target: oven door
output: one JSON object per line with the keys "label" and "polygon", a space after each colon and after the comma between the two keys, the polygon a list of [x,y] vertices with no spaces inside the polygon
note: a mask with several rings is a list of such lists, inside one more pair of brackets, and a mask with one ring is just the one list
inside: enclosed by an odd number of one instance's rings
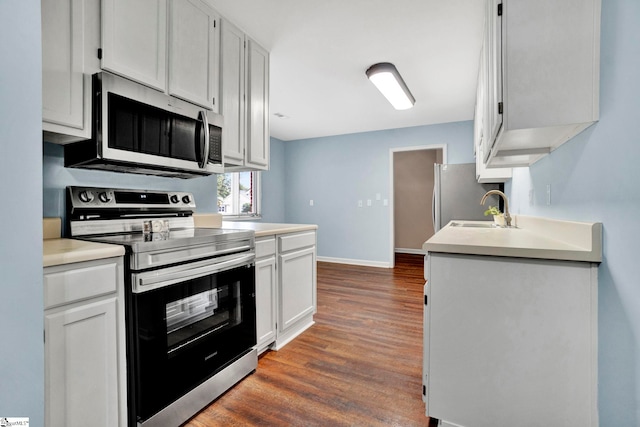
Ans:
{"label": "oven door", "polygon": [[133,356],[130,360],[135,391],[135,410],[138,423],[143,421],[185,394],[252,349],[256,342],[254,265],[245,263],[241,266],[237,266],[242,256],[234,255],[217,259],[188,264],[171,268],[133,274],[134,282],[132,297],[130,331],[133,336]]}

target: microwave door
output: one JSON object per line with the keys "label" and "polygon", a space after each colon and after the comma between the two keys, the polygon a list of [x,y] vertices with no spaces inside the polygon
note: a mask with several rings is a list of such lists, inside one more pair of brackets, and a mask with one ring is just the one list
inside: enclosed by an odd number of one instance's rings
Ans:
{"label": "microwave door", "polygon": [[[175,176],[204,175],[221,172],[207,165],[208,157],[204,155],[208,150],[208,126],[204,126],[205,132],[199,132],[203,122],[211,122],[209,115],[198,106],[107,73],[100,73],[99,82],[101,87],[94,87],[94,101],[99,105],[98,110],[99,124],[96,137],[98,153],[104,161],[143,171],[157,169],[161,176],[164,172],[168,176],[175,170]],[[205,142],[195,141],[204,137]]]}

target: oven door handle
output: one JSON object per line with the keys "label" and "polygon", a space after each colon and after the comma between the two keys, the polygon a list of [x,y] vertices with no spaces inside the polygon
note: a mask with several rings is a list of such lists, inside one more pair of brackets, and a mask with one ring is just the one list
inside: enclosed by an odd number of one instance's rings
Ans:
{"label": "oven door handle", "polygon": [[140,293],[205,276],[238,267],[252,265],[256,255],[252,252],[241,256],[235,255],[227,257],[221,261],[217,260],[213,262],[209,260],[202,262],[196,262],[169,268],[133,274],[133,280],[132,289],[133,293]]}

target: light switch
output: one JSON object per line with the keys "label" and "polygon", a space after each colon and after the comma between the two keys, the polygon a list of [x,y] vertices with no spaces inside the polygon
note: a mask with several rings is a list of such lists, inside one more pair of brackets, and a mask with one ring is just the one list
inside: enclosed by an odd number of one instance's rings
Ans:
{"label": "light switch", "polygon": [[368,207],[372,206],[372,201],[371,199],[367,199],[367,205]]}
{"label": "light switch", "polygon": [[547,198],[546,199],[546,203],[547,205],[551,205],[551,184],[547,184],[546,187],[546,194]]}
{"label": "light switch", "polygon": [[314,206],[314,200],[312,199],[310,199],[309,204],[309,206]]}

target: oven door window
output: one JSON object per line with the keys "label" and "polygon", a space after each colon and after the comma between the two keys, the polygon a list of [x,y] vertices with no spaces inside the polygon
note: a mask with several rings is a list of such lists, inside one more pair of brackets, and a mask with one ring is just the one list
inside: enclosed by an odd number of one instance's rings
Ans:
{"label": "oven door window", "polygon": [[201,292],[166,304],[167,351],[169,355],[192,344],[205,337],[222,329],[238,325],[242,319],[242,309],[240,295],[240,282],[236,281],[231,284]]}

